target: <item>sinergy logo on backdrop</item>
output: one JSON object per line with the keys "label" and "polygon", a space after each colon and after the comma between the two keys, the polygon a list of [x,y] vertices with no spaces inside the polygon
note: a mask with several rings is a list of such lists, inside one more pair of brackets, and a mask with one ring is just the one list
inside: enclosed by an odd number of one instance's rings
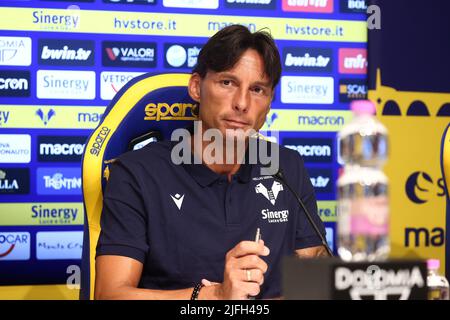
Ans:
{"label": "sinergy logo on backdrop", "polygon": [[38,222],[39,225],[61,225],[74,224],[79,220],[83,213],[82,211],[75,207],[68,205],[70,204],[58,203],[54,204],[50,203],[43,203],[41,204],[33,204],[31,207],[31,219]]}
{"label": "sinergy logo on backdrop", "polygon": [[40,99],[80,99],[91,100],[95,99],[95,71],[81,71],[59,70],[37,70],[37,97]]}

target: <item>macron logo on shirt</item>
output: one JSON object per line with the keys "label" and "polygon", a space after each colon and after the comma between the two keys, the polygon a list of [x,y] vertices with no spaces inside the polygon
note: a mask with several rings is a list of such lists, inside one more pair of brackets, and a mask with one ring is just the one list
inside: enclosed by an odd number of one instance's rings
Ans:
{"label": "macron logo on shirt", "polygon": [[181,210],[182,202],[183,204],[184,194],[179,196],[178,192],[175,196],[171,195],[170,195],[172,199],[178,208],[180,210]]}

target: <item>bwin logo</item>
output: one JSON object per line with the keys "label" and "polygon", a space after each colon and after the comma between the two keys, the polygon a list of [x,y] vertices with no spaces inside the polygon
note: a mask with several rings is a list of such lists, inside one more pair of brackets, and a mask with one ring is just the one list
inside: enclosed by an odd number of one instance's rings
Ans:
{"label": "bwin logo", "polygon": [[278,196],[279,192],[283,190],[283,185],[276,181],[274,181],[272,186],[270,190],[265,187],[261,182],[257,186],[256,184],[255,190],[257,194],[259,193],[261,194],[274,205]]}
{"label": "bwin logo", "polygon": [[273,113],[271,116],[266,118],[266,123],[269,129],[271,127],[274,122],[278,117],[277,113]]}
{"label": "bwin logo", "polygon": [[[431,176],[424,172],[417,171],[419,172],[415,172],[409,176],[406,182],[405,189],[406,194],[411,201],[417,204],[422,204],[426,203],[430,199],[424,199],[432,190],[432,189],[436,188],[435,184]],[[445,187],[443,178],[441,178],[436,181],[438,192],[435,191],[436,195],[440,197],[445,196]]]}
{"label": "bwin logo", "polygon": [[43,110],[42,109],[38,109],[36,112],[36,114],[46,126],[48,122],[49,122],[52,117],[56,115],[56,112],[52,109],[51,109],[45,114]]}

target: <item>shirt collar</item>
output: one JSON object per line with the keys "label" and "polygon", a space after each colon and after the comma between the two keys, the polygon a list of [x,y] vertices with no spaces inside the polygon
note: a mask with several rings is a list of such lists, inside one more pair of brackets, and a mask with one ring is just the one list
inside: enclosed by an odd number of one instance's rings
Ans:
{"label": "shirt collar", "polygon": [[[198,163],[199,161],[197,156],[192,153],[191,156],[191,161],[189,164],[183,163],[181,164],[184,168],[193,178],[197,183],[203,187],[210,185],[218,180],[222,179],[223,181],[227,181],[227,176],[218,174],[213,171],[208,167],[202,163]],[[238,171],[233,175],[239,182],[244,183],[248,183],[252,176],[253,171],[257,166],[249,164],[248,150],[246,150],[245,159],[244,163],[240,165]],[[178,142],[172,142],[172,148],[176,143]],[[197,161],[194,161],[196,157]]]}

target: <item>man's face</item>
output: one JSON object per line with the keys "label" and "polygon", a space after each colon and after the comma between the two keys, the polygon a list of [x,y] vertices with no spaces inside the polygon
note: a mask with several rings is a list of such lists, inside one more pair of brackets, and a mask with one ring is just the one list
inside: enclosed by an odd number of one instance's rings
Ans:
{"label": "man's face", "polygon": [[226,129],[242,129],[244,132],[250,129],[259,130],[265,122],[266,116],[270,108],[270,104],[273,97],[273,90],[268,77],[264,70],[264,66],[262,58],[257,51],[248,48],[231,70],[220,72],[208,71],[206,75],[203,79],[197,74],[193,74],[189,83],[189,93],[194,100],[200,103],[200,108],[199,117],[202,121],[203,129],[218,128],[225,137]]}

